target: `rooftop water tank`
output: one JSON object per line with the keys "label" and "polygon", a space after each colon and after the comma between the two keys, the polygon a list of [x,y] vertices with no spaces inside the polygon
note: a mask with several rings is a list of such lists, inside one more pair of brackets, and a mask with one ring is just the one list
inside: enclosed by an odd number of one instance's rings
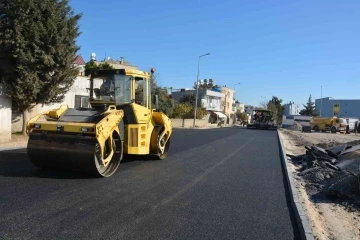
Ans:
{"label": "rooftop water tank", "polygon": [[218,87],[214,87],[213,86],[212,91],[221,92],[221,89]]}

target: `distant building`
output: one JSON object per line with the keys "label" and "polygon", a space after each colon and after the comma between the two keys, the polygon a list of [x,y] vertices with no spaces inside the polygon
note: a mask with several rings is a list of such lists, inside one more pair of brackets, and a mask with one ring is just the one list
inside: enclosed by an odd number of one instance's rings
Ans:
{"label": "distant building", "polygon": [[244,108],[245,113],[247,113],[251,115],[253,115],[253,111],[255,110],[255,107],[251,105],[245,105]]}
{"label": "distant building", "polygon": [[78,76],[85,76],[85,64],[86,64],[83,58],[81,57],[83,56],[78,55],[76,56],[75,57],[73,63],[74,66],[78,68],[79,72],[78,71]]}
{"label": "distant building", "polygon": [[[198,98],[201,99],[202,106],[209,112],[209,116],[217,116],[220,118],[226,118],[226,115],[224,115],[223,110],[221,103],[221,99],[224,97],[224,93],[219,92],[206,89],[199,89],[198,92]],[[180,101],[180,99],[186,95],[196,94],[196,90],[192,89],[193,90],[181,89],[179,90],[181,91],[172,91],[171,96],[172,94],[172,99],[176,101]]]}
{"label": "distant building", "polygon": [[107,63],[116,69],[137,69],[138,71],[138,67],[136,66],[131,65],[131,63],[124,60],[124,57],[121,57],[120,60],[116,60],[109,57],[108,57],[102,61],[100,61],[96,60],[96,54],[94,53],[92,53],[90,59],[91,60],[92,60],[98,65],[103,63]]}
{"label": "distant building", "polygon": [[294,130],[301,130],[301,127],[304,126],[310,126],[310,122],[312,118],[312,116],[296,115],[283,115],[282,120],[282,127],[285,128],[291,128]]}
{"label": "distant building", "polygon": [[298,105],[293,102],[291,102],[287,104],[282,105],[284,106],[284,110],[283,115],[298,115],[300,114],[300,110]]}
{"label": "distant building", "polygon": [[240,111],[241,113],[245,112],[245,104],[243,103],[241,103],[237,101],[235,101],[235,103],[233,105],[233,110],[236,114],[237,111]]}
{"label": "distant building", "polygon": [[233,116],[235,112],[233,106],[234,102],[235,104],[234,95],[235,90],[228,87],[226,87],[226,85],[221,87],[221,91],[224,95],[224,97],[222,99],[222,105],[223,111],[226,115],[229,118],[233,118]]}
{"label": "distant building", "polygon": [[251,105],[245,105],[244,107],[244,111],[248,116],[248,120],[251,121],[254,113],[255,107]]}
{"label": "distant building", "polygon": [[319,114],[319,116],[326,117],[330,117],[334,116],[346,118],[360,118],[360,99],[336,99],[329,97],[325,97],[327,98],[317,99],[315,101],[315,108],[316,110]]}

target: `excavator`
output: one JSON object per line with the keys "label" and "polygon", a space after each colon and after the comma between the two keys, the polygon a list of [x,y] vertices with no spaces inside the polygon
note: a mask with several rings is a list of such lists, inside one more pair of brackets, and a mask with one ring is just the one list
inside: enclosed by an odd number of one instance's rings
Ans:
{"label": "excavator", "polygon": [[[165,114],[158,110],[158,96],[151,97],[151,80],[154,73],[154,68],[150,73],[134,69],[117,69],[105,70],[93,69],[89,74],[90,78],[89,97],[89,107],[71,108],[66,105],[62,105],[58,108],[49,110],[37,115],[27,122],[27,131],[29,138],[27,146],[28,157],[33,164],[40,168],[60,170],[79,171],[98,177],[109,177],[116,172],[124,155],[150,155],[161,161],[167,157],[170,146],[170,139],[172,132],[171,120]],[[142,94],[137,97],[140,88]],[[156,107],[153,108],[152,101]]]}

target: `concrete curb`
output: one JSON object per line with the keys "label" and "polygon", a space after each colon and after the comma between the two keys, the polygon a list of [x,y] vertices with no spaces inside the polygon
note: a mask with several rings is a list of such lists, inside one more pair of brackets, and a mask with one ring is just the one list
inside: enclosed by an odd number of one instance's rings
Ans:
{"label": "concrete curb", "polygon": [[0,152],[3,151],[10,151],[15,150],[26,149],[26,145],[22,147],[17,147],[3,148],[0,147]]}
{"label": "concrete curb", "polygon": [[298,192],[296,188],[293,176],[291,171],[290,164],[287,160],[287,158],[286,154],[282,140],[280,136],[279,130],[277,130],[279,143],[282,155],[282,163],[284,170],[286,174],[287,184],[288,189],[291,194],[290,193],[292,207],[295,214],[297,224],[300,232],[301,238],[302,239],[310,240],[314,240],[315,239],[310,225],[308,219],[302,206],[301,200],[299,199]]}

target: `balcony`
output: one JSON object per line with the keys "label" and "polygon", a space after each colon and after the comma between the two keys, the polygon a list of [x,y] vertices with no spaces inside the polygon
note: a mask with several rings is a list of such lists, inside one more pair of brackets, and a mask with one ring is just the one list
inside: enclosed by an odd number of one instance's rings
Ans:
{"label": "balcony", "polygon": [[220,98],[224,98],[225,96],[225,94],[224,93],[208,90],[201,90],[203,91],[203,95],[208,96],[216,97]]}
{"label": "balcony", "polygon": [[213,102],[209,102],[205,99],[202,99],[202,105],[206,110],[215,111],[221,111],[221,106],[220,101],[216,102],[217,101]]}

